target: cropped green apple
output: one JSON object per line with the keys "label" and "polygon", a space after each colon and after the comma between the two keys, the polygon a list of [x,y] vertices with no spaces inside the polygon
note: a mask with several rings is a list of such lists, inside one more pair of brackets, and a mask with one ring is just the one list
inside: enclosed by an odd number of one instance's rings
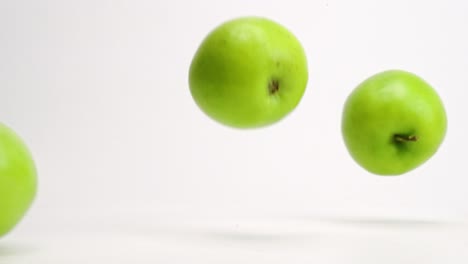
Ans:
{"label": "cropped green apple", "polygon": [[30,206],[36,194],[37,182],[35,165],[30,153],[26,146],[18,136],[8,127],[0,123],[0,236],[4,235],[12,229],[22,218]]}
{"label": "cropped green apple", "polygon": [[344,107],[342,119],[342,134],[348,150],[354,160],[369,172],[380,175],[400,175],[418,167],[435,154],[443,140],[446,132],[447,122],[446,113],[442,101],[434,89],[425,81],[412,73],[400,70],[389,70],[377,74],[362,82],[350,95],[347,99]]}
{"label": "cropped green apple", "polygon": [[197,50],[190,66],[189,75],[189,85],[192,96],[197,104],[207,115],[221,123],[229,126],[241,128],[250,128],[266,126],[280,120],[293,110],[301,100],[307,84],[308,77],[307,62],[304,50],[296,37],[281,25],[269,19],[258,17],[242,17],[225,22],[213,30],[203,41]]}

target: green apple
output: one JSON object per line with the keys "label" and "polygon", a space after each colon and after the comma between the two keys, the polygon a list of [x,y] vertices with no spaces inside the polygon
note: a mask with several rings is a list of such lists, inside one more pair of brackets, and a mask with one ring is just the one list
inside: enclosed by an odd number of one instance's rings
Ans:
{"label": "green apple", "polygon": [[8,127],[0,123],[0,236],[4,235],[12,229],[22,218],[30,206],[36,194],[37,184],[36,170],[34,162],[26,146],[20,138]]}
{"label": "green apple", "polygon": [[446,113],[442,101],[434,89],[425,81],[412,73],[400,70],[389,70],[374,75],[363,82],[350,94],[345,103],[342,115],[342,133],[346,147],[354,160],[369,172],[380,175],[400,175],[418,167],[435,154],[443,140],[446,132],[447,122]]}
{"label": "green apple", "polygon": [[241,17],[223,23],[208,34],[199,47],[191,63],[189,73],[189,85],[192,96],[199,107],[209,116],[215,120],[226,125],[239,128],[250,128],[266,126],[280,120],[293,110],[301,100],[307,84],[308,77],[307,62],[304,50],[296,37],[283,26],[269,19],[258,17]]}

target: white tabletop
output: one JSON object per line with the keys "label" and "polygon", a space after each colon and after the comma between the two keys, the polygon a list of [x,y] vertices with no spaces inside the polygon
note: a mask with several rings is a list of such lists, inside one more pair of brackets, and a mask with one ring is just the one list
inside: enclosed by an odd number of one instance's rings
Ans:
{"label": "white tabletop", "polygon": [[468,226],[462,222],[380,218],[260,218],[254,219],[244,218],[242,219],[178,219],[155,221],[144,221],[140,224],[122,221],[118,225],[102,226],[98,229],[89,228],[85,230],[79,228],[54,232],[12,233],[0,241],[0,264],[73,264],[100,263],[212,263],[320,263],[335,264],[360,263],[398,264],[412,263],[446,263],[455,264],[468,262]]}

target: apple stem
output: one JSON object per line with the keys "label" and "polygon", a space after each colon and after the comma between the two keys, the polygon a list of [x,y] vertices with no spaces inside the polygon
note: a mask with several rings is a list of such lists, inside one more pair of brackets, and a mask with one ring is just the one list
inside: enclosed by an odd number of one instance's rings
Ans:
{"label": "apple stem", "polygon": [[271,80],[271,83],[270,81],[268,88],[270,96],[271,95],[277,93],[279,89],[279,82],[276,80]]}
{"label": "apple stem", "polygon": [[418,137],[414,135],[407,135],[395,134],[394,136],[394,140],[398,142],[414,142],[418,140]]}

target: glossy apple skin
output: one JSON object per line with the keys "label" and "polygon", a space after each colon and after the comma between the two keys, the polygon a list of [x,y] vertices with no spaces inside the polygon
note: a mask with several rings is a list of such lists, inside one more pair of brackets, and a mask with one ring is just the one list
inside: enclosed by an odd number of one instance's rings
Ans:
{"label": "glossy apple skin", "polygon": [[35,197],[37,188],[37,180],[35,164],[29,151],[21,139],[8,127],[0,123],[0,237],[8,233],[22,219]]}
{"label": "glossy apple skin", "polygon": [[[412,73],[400,70],[389,70],[377,74],[367,79],[354,90],[347,99],[343,110],[342,121],[342,133],[346,147],[354,160],[369,172],[380,175],[400,175],[414,169],[422,164],[435,154],[442,142],[446,133],[447,123],[446,111],[438,94],[427,82]],[[395,135],[399,135],[407,138],[412,137],[416,140],[396,140]]]}
{"label": "glossy apple skin", "polygon": [[[305,53],[299,41],[294,35],[281,25],[268,19],[259,17],[242,17],[225,22],[213,30],[203,41],[199,47],[192,61],[189,72],[189,85],[192,96],[199,107],[209,116],[215,120],[226,125],[239,128],[249,128],[265,126],[276,122],[284,117],[298,105],[304,93],[308,79],[307,61]],[[271,89],[275,85],[279,88],[274,93]]]}

